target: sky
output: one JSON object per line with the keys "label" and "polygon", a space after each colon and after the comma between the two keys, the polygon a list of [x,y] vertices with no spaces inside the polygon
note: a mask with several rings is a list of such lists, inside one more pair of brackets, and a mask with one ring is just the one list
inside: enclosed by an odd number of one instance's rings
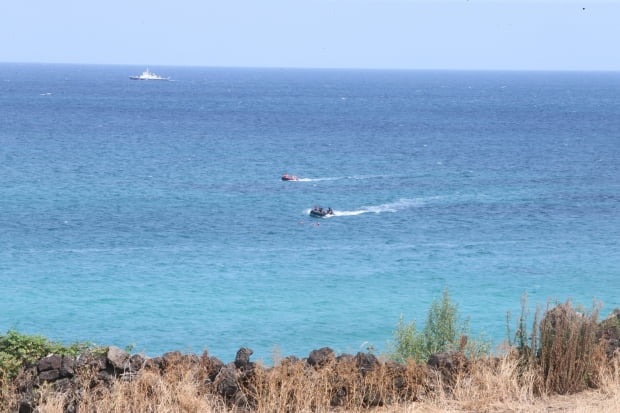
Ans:
{"label": "sky", "polygon": [[491,70],[620,70],[620,0],[216,0],[0,0],[0,62],[119,64],[148,66],[277,67],[324,68]]}

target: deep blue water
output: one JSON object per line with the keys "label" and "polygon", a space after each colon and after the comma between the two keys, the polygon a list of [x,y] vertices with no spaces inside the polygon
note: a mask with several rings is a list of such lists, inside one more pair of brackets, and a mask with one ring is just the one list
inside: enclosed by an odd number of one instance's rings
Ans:
{"label": "deep blue water", "polygon": [[[239,347],[247,346],[268,363],[274,345],[283,354],[305,355],[314,348],[329,346],[342,353],[363,350],[369,343],[382,350],[401,316],[423,322],[428,307],[446,286],[474,331],[483,331],[498,343],[506,338],[506,310],[518,315],[520,295],[527,292],[531,306],[552,299],[590,305],[595,298],[603,303],[604,316],[620,303],[620,73],[371,71],[181,68],[152,68],[156,73],[174,78],[174,82],[137,82],[127,77],[143,72],[144,67],[0,64],[0,332],[11,328],[64,341],[89,340],[101,344],[129,345],[152,355],[174,350],[200,352],[204,350],[230,361]],[[335,209],[336,217],[311,219],[307,212],[314,204]],[[301,182],[281,182],[283,173],[298,174]]]}

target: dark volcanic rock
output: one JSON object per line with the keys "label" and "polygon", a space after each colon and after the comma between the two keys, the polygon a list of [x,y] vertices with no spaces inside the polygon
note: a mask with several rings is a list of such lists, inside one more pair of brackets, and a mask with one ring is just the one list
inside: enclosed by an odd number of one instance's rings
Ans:
{"label": "dark volcanic rock", "polygon": [[82,353],[77,356],[74,368],[90,367],[98,370],[105,369],[107,365],[107,356],[98,354],[97,355],[87,351]]}
{"label": "dark volcanic rock", "polygon": [[336,361],[339,363],[349,363],[354,361],[355,359],[355,357],[354,356],[350,354],[345,353],[336,357]]}
{"label": "dark volcanic rock", "polygon": [[62,356],[53,354],[55,355],[50,355],[39,360],[37,364],[37,368],[38,372],[42,372],[50,370],[60,370],[62,363]]}
{"label": "dark volcanic rock", "polygon": [[47,370],[39,373],[39,377],[38,375],[40,381],[52,381],[56,380],[61,377],[60,376],[60,369],[55,369],[51,370]]}
{"label": "dark volcanic rock", "polygon": [[454,368],[453,363],[452,354],[447,352],[442,352],[438,353],[435,353],[430,356],[427,362],[427,365],[438,370],[446,368],[450,370]]}
{"label": "dark volcanic rock", "polygon": [[366,353],[358,352],[356,356],[355,355],[355,360],[356,366],[360,372],[364,375],[371,371],[380,366],[380,363],[375,355]]}
{"label": "dark volcanic rock", "polygon": [[144,366],[145,362],[145,357],[139,354],[133,354],[129,359],[129,363],[131,371],[138,371]]}
{"label": "dark volcanic rock", "polygon": [[240,375],[232,364],[227,366],[222,368],[216,377],[214,383],[219,394],[230,404],[244,409],[248,407],[248,403],[247,398],[243,392],[239,382]]}
{"label": "dark volcanic rock", "polygon": [[113,368],[117,371],[121,371],[129,370],[130,366],[129,359],[129,354],[125,351],[115,346],[111,346],[108,348],[107,357],[108,361]]}
{"label": "dark volcanic rock", "polygon": [[307,363],[312,366],[323,366],[335,360],[334,352],[331,348],[327,347],[323,347],[323,348],[316,350],[311,351],[307,360]]}
{"label": "dark volcanic rock", "polygon": [[391,377],[395,388],[400,390],[406,386],[406,377],[405,379],[406,371],[406,366],[393,361],[389,361],[384,364],[386,371],[386,376]]}
{"label": "dark volcanic rock", "polygon": [[18,413],[33,413],[35,409],[34,407],[34,403],[30,400],[25,400],[25,399],[20,401],[18,409]]}
{"label": "dark volcanic rock", "polygon": [[599,324],[599,329],[596,334],[597,339],[603,342],[603,345],[608,358],[611,359],[616,353],[620,352],[620,309],[616,308]]}
{"label": "dark volcanic rock", "polygon": [[162,356],[162,367],[164,368],[168,368],[174,365],[176,365],[182,362],[183,358],[182,354],[178,351],[174,351],[166,353]]}
{"label": "dark volcanic rock", "polygon": [[155,357],[147,359],[144,363],[143,368],[149,370],[156,370],[154,371],[161,370],[163,367],[163,361],[162,357],[157,356],[159,357]]}
{"label": "dark volcanic rock", "polygon": [[114,379],[114,374],[106,370],[100,370],[97,375],[97,379],[107,385],[111,385]]}
{"label": "dark volcanic rock", "polygon": [[229,366],[227,366],[222,368],[216,377],[214,382],[218,393],[224,397],[228,399],[232,398],[239,390],[240,392],[240,387],[237,379],[238,377],[235,369]]}
{"label": "dark volcanic rock", "polygon": [[65,393],[69,391],[71,389],[72,385],[71,380],[68,378],[62,378],[54,382],[54,390],[57,392]]}
{"label": "dark volcanic rock", "polygon": [[457,372],[467,368],[468,364],[467,360],[462,353],[456,352],[442,352],[438,353],[432,354],[427,362],[427,366],[439,372],[443,377],[446,384],[452,383]]}
{"label": "dark volcanic rock", "polygon": [[197,355],[193,354],[187,354],[182,356],[182,360],[184,364],[184,365],[191,366],[196,366],[200,364],[200,359]]}
{"label": "dark volcanic rock", "polygon": [[236,368],[241,369],[248,369],[251,365],[250,361],[250,357],[254,351],[246,347],[243,347],[238,350],[234,363]]}
{"label": "dark volcanic rock", "polygon": [[62,361],[60,369],[60,373],[61,377],[71,377],[75,374],[76,358],[72,356],[66,355],[62,357]]}
{"label": "dark volcanic rock", "polygon": [[[608,359],[612,359],[617,352],[620,352],[620,328],[612,323],[605,323],[605,321],[597,332],[596,336],[598,340],[602,342],[606,355]],[[606,320],[610,320],[609,316]]]}
{"label": "dark volcanic rock", "polygon": [[297,357],[292,355],[283,358],[280,360],[280,364],[283,365],[294,364],[300,361],[301,360]]}
{"label": "dark volcanic rock", "polygon": [[208,379],[213,382],[221,370],[224,366],[224,363],[216,357],[206,357],[208,358],[204,361],[204,365],[208,375]]}

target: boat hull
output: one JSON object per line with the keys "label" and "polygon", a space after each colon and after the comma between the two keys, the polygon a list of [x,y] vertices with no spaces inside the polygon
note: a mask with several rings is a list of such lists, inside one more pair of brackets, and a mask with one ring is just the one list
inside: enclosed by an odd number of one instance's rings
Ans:
{"label": "boat hull", "polygon": [[309,214],[310,216],[318,218],[322,218],[330,215],[334,215],[332,211],[332,213],[330,213],[326,211],[319,211],[311,210]]}
{"label": "boat hull", "polygon": [[153,73],[147,68],[141,75],[128,77],[132,80],[158,80],[167,81],[171,79],[168,77],[164,77],[157,75]]}
{"label": "boat hull", "polygon": [[165,78],[142,78],[138,76],[130,76],[129,78],[132,80],[157,80],[164,81],[168,81],[171,79]]}

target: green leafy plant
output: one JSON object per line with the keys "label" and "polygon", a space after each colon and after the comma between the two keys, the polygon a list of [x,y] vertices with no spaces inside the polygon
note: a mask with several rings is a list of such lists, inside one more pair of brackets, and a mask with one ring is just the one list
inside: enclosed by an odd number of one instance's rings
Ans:
{"label": "green leafy plant", "polygon": [[541,313],[541,309],[537,306],[532,323],[531,329],[528,329],[528,320],[530,312],[528,306],[527,292],[521,296],[521,312],[517,323],[517,327],[513,338],[510,327],[511,319],[511,315],[509,311],[507,314],[507,325],[508,343],[510,347],[516,348],[522,363],[533,363],[539,348],[538,336]]}
{"label": "green leafy plant", "polygon": [[403,363],[410,359],[418,361],[424,358],[424,346],[422,334],[416,330],[415,321],[406,322],[401,314],[396,330],[393,333],[394,342],[388,343],[388,348],[390,348],[389,357],[396,362]]}
{"label": "green leafy plant", "polygon": [[22,334],[14,330],[10,330],[5,334],[0,336],[0,378],[6,378],[10,379],[16,376],[19,370],[23,366],[28,365],[49,354],[76,355],[84,350],[94,347],[90,343],[76,343],[66,346],[61,343],[51,341],[43,336]]}
{"label": "green leafy plant", "polygon": [[387,344],[391,350],[388,354],[391,359],[398,362],[404,362],[410,359],[420,362],[426,361],[433,353],[445,351],[461,351],[470,357],[479,357],[489,353],[490,342],[481,337],[475,340],[471,340],[467,338],[470,334],[468,319],[463,319],[458,310],[458,305],[452,302],[448,289],[445,288],[440,299],[433,301],[428,311],[426,323],[422,330],[416,330],[415,321],[407,322],[401,317],[396,329],[393,333],[394,342]]}

